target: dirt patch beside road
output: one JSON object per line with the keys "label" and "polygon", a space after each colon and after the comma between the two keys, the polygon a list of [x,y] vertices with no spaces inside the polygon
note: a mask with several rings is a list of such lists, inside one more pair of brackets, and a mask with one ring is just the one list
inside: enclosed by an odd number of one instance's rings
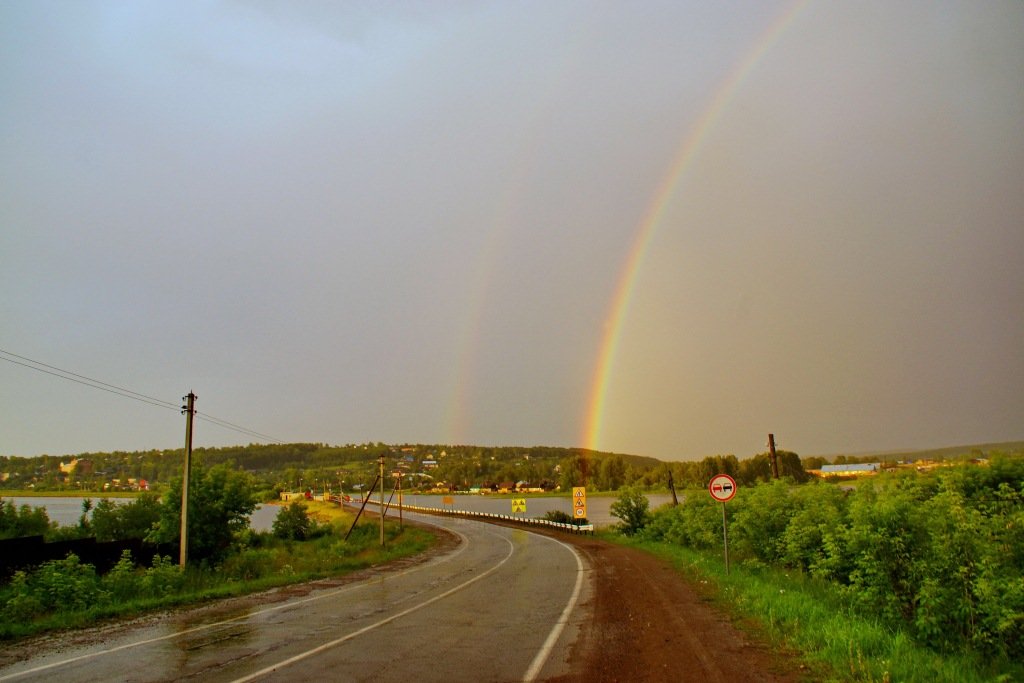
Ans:
{"label": "dirt patch beside road", "polygon": [[578,640],[570,655],[571,674],[553,679],[549,683],[654,682],[698,681],[702,683],[735,682],[793,682],[809,680],[809,676],[796,661],[772,650],[753,636],[739,629],[666,562],[641,551],[589,537],[559,535],[560,540],[573,544],[589,561],[594,571],[594,593],[591,601],[583,606],[593,615],[583,623]]}

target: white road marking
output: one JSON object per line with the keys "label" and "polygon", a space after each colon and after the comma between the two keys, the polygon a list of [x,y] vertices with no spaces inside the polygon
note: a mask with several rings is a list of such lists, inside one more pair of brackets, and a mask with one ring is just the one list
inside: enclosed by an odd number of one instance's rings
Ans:
{"label": "white road marking", "polygon": [[557,540],[542,536],[542,538],[548,538],[571,551],[575,557],[577,564],[577,577],[573,592],[566,606],[542,647],[538,652],[523,678],[523,683],[533,683],[550,656],[569,620],[570,615],[574,609],[580,595],[583,583],[584,571],[584,565],[579,553],[572,546]]}
{"label": "white road marking", "polygon": [[240,678],[236,679],[230,683],[245,683],[315,655],[370,631],[395,621],[428,606],[465,588],[495,572],[511,559],[515,551],[514,545],[508,539],[504,539],[509,546],[509,554],[493,567],[469,580],[417,605],[413,606],[379,621],[357,630],[342,637],[326,643]]}

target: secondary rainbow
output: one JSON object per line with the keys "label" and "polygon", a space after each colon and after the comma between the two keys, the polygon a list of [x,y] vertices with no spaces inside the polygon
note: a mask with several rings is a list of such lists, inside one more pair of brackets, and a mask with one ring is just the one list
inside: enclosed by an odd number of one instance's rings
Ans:
{"label": "secondary rainbow", "polygon": [[597,450],[600,445],[608,392],[624,324],[633,295],[638,273],[671,198],[688,168],[698,156],[702,145],[718,118],[757,64],[790,26],[811,0],[799,0],[790,5],[774,20],[736,64],[727,77],[715,90],[708,105],[684,138],[672,163],[658,186],[637,230],[635,239],[625,262],[609,308],[591,387],[585,423],[583,442],[587,448]]}

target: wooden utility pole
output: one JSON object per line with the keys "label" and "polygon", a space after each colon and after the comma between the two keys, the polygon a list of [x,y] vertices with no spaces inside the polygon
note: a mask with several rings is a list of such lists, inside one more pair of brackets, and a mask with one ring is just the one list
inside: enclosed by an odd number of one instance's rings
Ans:
{"label": "wooden utility pole", "polygon": [[380,545],[384,547],[385,543],[384,520],[385,516],[384,493],[384,454],[382,453],[379,457],[379,469],[380,491]]}
{"label": "wooden utility pole", "polygon": [[189,487],[192,451],[192,443],[193,423],[195,411],[194,405],[197,397],[191,390],[185,398],[188,403],[181,409],[186,416],[186,439],[184,469],[182,485],[180,544],[179,562],[182,568],[186,567],[188,546],[188,515]]}
{"label": "wooden utility pole", "polygon": [[774,434],[770,433],[768,435],[768,442],[770,454],[770,459],[773,479],[779,479],[779,473],[776,449],[774,437]]}

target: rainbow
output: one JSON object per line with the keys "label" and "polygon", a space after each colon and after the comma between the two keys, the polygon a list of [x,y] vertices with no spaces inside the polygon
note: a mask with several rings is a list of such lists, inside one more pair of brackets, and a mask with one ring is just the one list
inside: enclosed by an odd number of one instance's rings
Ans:
{"label": "rainbow", "polygon": [[659,184],[636,232],[636,236],[624,264],[610,304],[591,387],[582,440],[586,448],[596,450],[600,447],[608,392],[624,324],[633,295],[638,274],[653,238],[677,186],[690,165],[698,157],[702,147],[716,121],[761,59],[794,22],[811,0],[796,0],[777,17],[738,61],[727,77],[715,90],[709,104],[685,136],[667,172]]}
{"label": "rainbow", "polygon": [[[537,87],[538,96],[534,98],[535,105],[527,120],[520,145],[519,163],[506,183],[493,219],[493,223],[480,249],[475,268],[469,275],[470,286],[465,289],[470,293],[466,308],[469,312],[455,336],[456,361],[448,389],[443,431],[447,443],[453,444],[466,443],[472,436],[468,411],[474,386],[473,379],[477,374],[482,324],[491,288],[491,277],[497,268],[515,220],[515,208],[519,202],[533,163],[546,152],[538,143],[539,138],[534,129],[542,124],[545,112],[544,103],[552,99],[545,93],[552,93],[562,86],[571,71],[585,56],[585,31],[581,31],[561,57],[549,67],[547,81]],[[565,19],[567,27],[576,25],[577,17],[568,13]]]}

